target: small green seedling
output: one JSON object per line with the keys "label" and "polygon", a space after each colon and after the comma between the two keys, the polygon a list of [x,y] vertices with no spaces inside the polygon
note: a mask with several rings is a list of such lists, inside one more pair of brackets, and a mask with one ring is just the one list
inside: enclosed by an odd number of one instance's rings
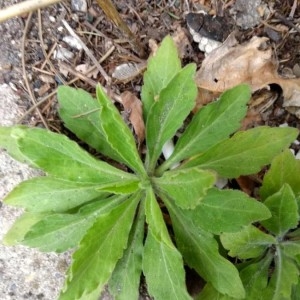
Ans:
{"label": "small green seedling", "polygon": [[[288,149],[274,159],[269,170],[264,178],[260,193],[263,202],[272,214],[271,218],[261,221],[259,226],[249,225],[234,233],[222,233],[220,237],[222,245],[229,250],[229,255],[239,260],[237,267],[246,292],[246,299],[299,299],[300,291],[300,231],[298,227],[299,220],[300,194],[300,163]],[[207,284],[197,299],[235,299],[230,297],[221,295],[215,290],[211,284]]]}
{"label": "small green seedling", "polygon": [[[60,115],[66,126],[83,141],[99,153],[95,158],[68,137],[42,129],[19,126],[0,128],[0,143],[14,158],[45,171],[46,175],[23,182],[6,197],[5,204],[22,207],[26,210],[4,238],[7,245],[21,244],[47,251],[61,252],[73,249],[73,260],[68,272],[65,285],[60,295],[60,300],[97,299],[106,285],[115,299],[138,299],[140,279],[144,274],[150,295],[159,300],[191,299],[186,287],[184,264],[196,270],[212,290],[222,295],[236,299],[244,299],[248,293],[247,282],[234,264],[220,250],[220,236],[225,248],[232,249],[224,241],[226,234],[236,234],[245,228],[253,228],[253,222],[259,222],[272,232],[273,214],[273,201],[267,199],[262,203],[237,190],[221,190],[215,187],[217,177],[233,178],[258,172],[263,166],[268,164],[297,137],[298,131],[292,128],[276,128],[262,127],[236,133],[246,113],[250,92],[249,86],[241,85],[224,93],[219,100],[209,104],[195,114],[188,126],[176,141],[174,151],[168,159],[164,160],[161,155],[164,144],[174,138],[195,105],[197,90],[194,80],[196,65],[190,64],[182,68],[175,45],[170,37],[166,37],[154,57],[149,60],[142,90],[143,114],[146,125],[146,145],[145,158],[139,154],[134,137],[116,108],[100,86],[96,89],[96,99],[84,91],[61,86],[58,91]],[[275,197],[280,197],[281,193],[289,193],[293,203],[291,187],[285,186],[275,193]],[[267,235],[268,245],[274,243],[275,237]],[[283,231],[295,226],[294,218]],[[265,256],[264,265],[269,261],[269,256]],[[297,251],[290,247],[289,253]],[[99,159],[100,154],[108,159]],[[271,192],[265,191],[266,198]]]}

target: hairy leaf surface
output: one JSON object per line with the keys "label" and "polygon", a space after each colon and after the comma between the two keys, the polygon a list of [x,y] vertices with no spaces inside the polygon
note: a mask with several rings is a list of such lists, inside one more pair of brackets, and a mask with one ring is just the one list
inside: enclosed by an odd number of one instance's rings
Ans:
{"label": "hairy leaf surface", "polygon": [[118,262],[114,270],[109,282],[109,292],[113,295],[115,300],[119,300],[138,299],[139,295],[139,290],[140,278],[142,270],[143,243],[144,235],[144,224],[145,220],[144,213],[144,206],[141,202],[139,210],[129,236],[128,245],[124,252],[123,256]]}
{"label": "hairy leaf surface", "polygon": [[294,240],[296,241],[289,240],[291,241],[286,241],[281,244],[283,250],[285,255],[293,259],[298,263],[298,264],[300,268],[300,241],[298,240]]}
{"label": "hairy leaf surface", "polygon": [[73,263],[69,270],[66,285],[60,297],[60,300],[79,299],[83,296],[87,296],[92,293],[94,300],[98,299],[102,289],[109,279],[115,267],[117,262],[122,257],[123,252],[127,245],[128,237],[132,224],[137,204],[140,199],[140,194],[136,194],[124,202],[108,213],[99,217],[83,238],[78,249],[73,255]]}
{"label": "hairy leaf surface", "polygon": [[296,264],[288,257],[284,253],[280,247],[276,247],[275,265],[275,269],[268,286],[265,292],[263,293],[264,299],[280,300],[287,299],[291,299],[292,287],[298,284],[299,274],[299,270]]}
{"label": "hairy leaf surface", "polygon": [[182,257],[179,252],[175,247],[176,246],[171,247],[162,241],[158,241],[154,236],[151,230],[149,230],[145,244],[143,263],[143,271],[145,275],[148,289],[151,296],[158,300],[173,299],[179,300],[192,299],[186,290]]}
{"label": "hairy leaf surface", "polygon": [[167,230],[160,207],[157,201],[156,197],[152,188],[148,188],[146,192],[146,199],[145,208],[146,220],[148,225],[152,232],[152,235],[160,242],[162,242],[166,244],[171,248],[173,247],[173,244],[169,236],[168,230]]}
{"label": "hairy leaf surface", "polygon": [[294,194],[292,190],[288,184],[284,184],[280,190],[280,191],[269,197],[263,203],[268,207],[272,214],[272,217],[268,219],[261,222],[264,227],[271,232],[279,236],[283,236],[287,231],[296,227],[297,227],[299,220],[298,207],[296,199]]}
{"label": "hairy leaf surface", "polygon": [[240,85],[229,90],[222,94],[219,100],[211,103],[199,110],[176,144],[174,151],[169,159],[172,164],[193,156],[207,150],[221,141],[229,137],[229,135],[239,129],[241,120],[245,117],[247,110],[247,105],[246,105],[250,98],[250,88],[246,85]]}
{"label": "hairy leaf surface", "polygon": [[107,142],[114,151],[118,157],[118,161],[123,163],[130,167],[131,169],[140,174],[144,174],[145,172],[143,165],[136,147],[135,140],[130,130],[123,120],[119,112],[115,106],[105,93],[100,85],[98,85],[96,90],[97,94],[97,98],[101,106],[100,115],[101,122],[101,126]]}
{"label": "hairy leaf surface", "polygon": [[37,248],[41,251],[49,252],[53,251],[58,252],[63,252],[79,245],[79,243],[86,232],[93,224],[98,217],[107,213],[127,198],[123,196],[116,196],[106,199],[102,199],[86,205],[81,208],[78,213],[70,214],[51,214],[32,226],[25,236],[22,242],[24,244],[31,247]]}
{"label": "hairy leaf surface", "polygon": [[286,150],[274,158],[274,159],[269,170],[264,177],[262,186],[260,190],[260,194],[263,199],[265,199],[270,196],[278,192],[285,183],[289,185],[292,189],[295,195],[300,195],[300,161],[296,159],[289,149]]}
{"label": "hairy leaf surface", "polygon": [[184,68],[171,80],[166,88],[162,90],[156,102],[152,105],[147,119],[146,126],[147,156],[149,171],[154,169],[156,162],[161,153],[164,144],[173,137],[178,129],[182,126],[183,122],[194,106],[197,93],[197,88],[193,79],[195,73],[196,67],[194,64],[189,64]]}
{"label": "hairy leaf surface", "polygon": [[232,257],[237,257],[241,259],[245,259],[254,258],[259,256],[263,254],[272,244],[276,244],[276,239],[272,236],[263,232],[256,227],[252,225],[243,228],[241,231],[232,233],[225,233],[221,234],[220,238],[223,245],[225,249],[230,250],[228,254]]}
{"label": "hairy leaf surface", "polygon": [[208,283],[204,287],[201,291],[201,293],[194,299],[199,300],[232,300],[235,298],[230,297],[230,296],[219,293],[212,285]]}
{"label": "hairy leaf surface", "polygon": [[270,267],[272,260],[272,256],[269,252],[264,258],[259,261],[255,263],[254,262],[250,264],[244,268],[240,271],[240,276],[243,282],[246,292],[246,299],[252,300],[258,300],[273,299],[271,298],[264,298],[263,292],[266,288],[268,284],[269,267]]}
{"label": "hairy leaf surface", "polygon": [[188,215],[186,215],[187,210],[182,210],[167,199],[163,198],[171,215],[177,246],[184,258],[186,262],[190,267],[195,269],[207,282],[212,284],[215,289],[221,293],[239,299],[245,297],[245,292],[237,270],[229,261],[219,254],[217,241],[214,238],[212,234],[204,231],[198,227],[196,227]]}
{"label": "hairy leaf surface", "polygon": [[209,149],[203,154],[197,156],[186,162],[183,166],[185,168],[195,166],[200,166],[205,169],[214,169],[220,176],[227,178],[235,178],[244,175],[254,174],[260,170],[265,165],[270,163],[274,157],[287,147],[295,140],[298,134],[298,130],[293,128],[272,128],[263,126],[244,131],[238,132],[230,139],[223,141]]}
{"label": "hairy leaf surface", "polygon": [[3,241],[4,245],[10,246],[15,245],[22,242],[26,234],[31,228],[34,224],[38,223],[38,222],[46,217],[48,213],[37,213],[25,212],[16,220],[8,232],[7,232],[2,241]]}
{"label": "hairy leaf surface", "polygon": [[40,168],[54,177],[58,177],[67,180],[85,183],[96,183],[100,184],[136,179],[134,175],[125,172],[113,167],[107,163],[96,159],[78,146],[78,144],[63,135],[55,133],[39,128],[25,128],[21,126],[16,126],[11,128],[10,135],[10,139],[15,139],[21,153],[26,159],[26,163],[34,167]]}
{"label": "hairy leaf surface", "polygon": [[139,189],[140,182],[137,178],[136,180],[128,181],[122,181],[110,184],[102,185],[101,186],[96,188],[98,191],[107,192],[115,194],[131,194],[135,192]]}
{"label": "hairy leaf surface", "polygon": [[159,206],[151,188],[147,189],[146,204],[146,218],[148,225],[148,232],[145,244],[143,259],[143,271],[146,278],[147,285],[149,292],[154,298],[159,300],[170,299],[191,299],[187,292],[185,284],[185,276],[182,257],[178,250],[176,249],[171,240],[162,216]]}
{"label": "hairy leaf surface", "polygon": [[83,183],[48,177],[38,177],[20,183],[13,191],[8,194],[4,200],[6,204],[25,208],[27,211],[36,212],[63,212],[89,201],[98,197],[103,198],[107,197],[108,193],[95,190],[98,186],[95,184]]}
{"label": "hairy leaf surface", "polygon": [[196,207],[201,201],[206,194],[208,189],[212,187],[216,180],[216,175],[212,172],[198,168],[197,166],[193,168],[180,170],[174,170],[166,172],[162,176],[157,178],[153,178],[156,188],[160,191],[164,192],[174,200],[176,204],[182,208],[188,209],[192,209]]}
{"label": "hairy leaf surface", "polygon": [[178,54],[177,49],[171,37],[167,36],[162,42],[155,55],[150,58],[148,62],[147,70],[144,75],[144,84],[142,88],[142,92],[141,96],[143,104],[143,109],[144,115],[145,121],[149,114],[150,109],[153,104],[157,99],[162,89],[164,89],[175,75],[181,70],[181,63]]}
{"label": "hairy leaf surface", "polygon": [[244,226],[259,220],[268,219],[271,215],[266,206],[254,199],[250,197],[246,194],[236,190],[220,190],[216,188],[213,188],[209,190],[200,203],[194,210],[188,211],[184,214],[192,220],[196,226],[215,234],[219,234],[223,232],[234,232],[239,230]]}
{"label": "hairy leaf surface", "polygon": [[75,134],[79,138],[95,149],[99,152],[113,159],[118,160],[118,156],[115,151],[106,140],[105,135],[102,129],[101,125],[100,112],[101,106],[97,100],[91,96],[91,94],[81,89],[75,89],[68,86],[60,86],[57,93],[58,101],[60,106],[59,111],[60,118],[64,121],[65,126]]}

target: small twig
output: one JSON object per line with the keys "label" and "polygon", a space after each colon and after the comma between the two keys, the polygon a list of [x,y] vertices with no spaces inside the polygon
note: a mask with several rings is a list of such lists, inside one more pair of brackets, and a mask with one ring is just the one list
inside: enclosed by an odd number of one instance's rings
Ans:
{"label": "small twig", "polygon": [[188,0],[184,0],[185,8],[183,8],[183,3],[182,6],[182,11],[185,11],[190,12],[191,11],[190,7],[189,2]]}
{"label": "small twig", "polygon": [[[58,92],[56,88],[55,90],[43,98],[29,109],[27,110],[17,122],[17,123],[21,123],[23,119],[38,107],[42,104],[47,101]],[[99,61],[99,63],[101,63],[111,54],[114,49],[114,46],[112,46],[108,51]],[[75,78],[74,78],[65,84],[67,85],[70,85],[82,78],[77,77]],[[96,68],[97,67],[93,66],[91,68],[87,70],[87,72],[83,75],[87,75],[93,72]]]}
{"label": "small twig", "polygon": [[[22,39],[21,52],[22,50],[22,68],[24,81],[32,102],[33,102],[34,106],[37,102],[33,92],[32,92],[27,76],[25,62],[25,43],[26,37],[31,19],[32,19],[32,12],[31,12],[28,17],[26,22]],[[49,128],[42,114],[38,108],[38,106],[36,109],[39,116],[41,120],[45,127],[45,128],[49,129]]]}
{"label": "small twig", "polygon": [[32,68],[33,70],[41,73],[46,75],[53,76],[55,75],[52,73],[52,72],[44,70],[40,68],[35,67],[33,66]]}
{"label": "small twig", "polygon": [[41,8],[63,1],[61,0],[28,0],[0,10],[0,22],[2,22],[16,16],[19,16],[27,13],[32,12],[40,8]]}
{"label": "small twig", "polygon": [[139,21],[142,26],[146,26],[145,25],[142,19],[138,13],[133,7],[128,4],[125,5],[130,9],[128,10],[132,11]]}
{"label": "small twig", "polygon": [[30,114],[30,113],[36,109],[41,105],[47,101],[50,99],[48,98],[50,98],[56,94],[57,90],[56,90],[52,92],[43,98],[38,102],[32,106],[17,120],[17,123],[21,123],[26,116]]}
{"label": "small twig", "polygon": [[[65,63],[62,62],[61,65],[69,72],[80,79],[86,82],[90,85],[95,88],[96,87],[98,83],[90,78],[89,78],[85,75],[75,70],[71,67]],[[120,103],[122,103],[122,101],[121,97],[117,95],[110,92],[110,96],[115,100]],[[107,91],[107,89],[103,87],[101,88],[103,88],[106,93]]]}
{"label": "small twig", "polygon": [[114,40],[108,37],[100,31],[93,25],[89,23],[86,21],[85,20],[83,24],[90,29],[94,31],[95,32],[83,32],[81,33],[89,34],[98,35],[110,41],[115,44],[116,47],[120,50],[121,50],[126,53],[130,54],[130,56],[135,58],[136,60],[140,62],[144,60],[134,55],[129,51],[125,48],[124,48],[118,44],[116,39]]}
{"label": "small twig", "polygon": [[286,30],[284,29],[278,28],[274,26],[273,26],[265,21],[263,20],[259,21],[265,26],[268,27],[277,32],[283,32]]}
{"label": "small twig", "polygon": [[[48,54],[47,55],[47,56],[49,59],[55,50],[57,46],[57,42],[55,42],[52,46]],[[41,66],[41,69],[44,69],[47,63],[47,59],[46,58]]]}
{"label": "small twig", "polygon": [[61,62],[61,66],[67,71],[73,75],[84,81],[90,85],[91,86],[95,88],[97,84],[97,82],[92,79],[88,77],[84,74],[80,72],[77,71],[71,67],[67,64],[63,62]]}
{"label": "small twig", "polygon": [[58,78],[63,84],[67,83],[65,81],[60,75],[57,71],[54,66],[50,60],[48,55],[47,54],[45,50],[45,46],[43,38],[42,29],[42,21],[41,12],[39,8],[38,11],[38,27],[39,37],[43,54],[47,63]]}
{"label": "small twig", "polygon": [[233,5],[235,1],[236,0],[229,0],[231,1],[226,2],[228,1],[223,2],[222,10],[224,11],[230,7],[233,6]]}
{"label": "small twig", "polygon": [[112,46],[102,57],[99,62],[100,63],[107,59],[113,52],[115,50],[115,46]]}
{"label": "small twig", "polygon": [[64,25],[70,34],[72,36],[73,36],[82,47],[86,53],[95,65],[108,84],[112,83],[111,82],[111,79],[102,67],[94,56],[88,48],[81,40],[78,36],[69,25],[65,20],[62,20],[63,25]]}
{"label": "small twig", "polygon": [[294,0],[291,11],[289,15],[289,18],[292,19],[293,19],[295,12],[297,8],[297,4],[298,0]]}
{"label": "small twig", "polygon": [[288,26],[293,28],[294,29],[298,32],[300,32],[300,29],[291,21],[287,19],[287,18],[276,12],[275,15],[282,23]]}
{"label": "small twig", "polygon": [[139,54],[139,56],[143,58],[145,55],[145,53],[143,45],[138,41],[136,37],[131,31],[127,25],[121,17],[112,1],[110,0],[97,0],[98,3],[108,18],[115,24],[118,29],[122,31],[123,35],[124,33],[128,39],[129,42],[132,46],[134,51]]}

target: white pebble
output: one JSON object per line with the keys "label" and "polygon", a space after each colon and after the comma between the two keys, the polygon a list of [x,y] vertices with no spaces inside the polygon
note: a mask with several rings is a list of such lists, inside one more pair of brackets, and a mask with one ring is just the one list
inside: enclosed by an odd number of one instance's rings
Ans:
{"label": "white pebble", "polygon": [[54,58],[59,60],[63,60],[64,61],[72,59],[74,56],[74,54],[70,51],[69,50],[62,47],[58,48],[58,50],[54,52]]}
{"label": "white pebble", "polygon": [[69,45],[70,47],[75,49],[80,50],[82,49],[82,46],[75,37],[71,36],[65,36],[64,38],[63,36],[63,41]]}

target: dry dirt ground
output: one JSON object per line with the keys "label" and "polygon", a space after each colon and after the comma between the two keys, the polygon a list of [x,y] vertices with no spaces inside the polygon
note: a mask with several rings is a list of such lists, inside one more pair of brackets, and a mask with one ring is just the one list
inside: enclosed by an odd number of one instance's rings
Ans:
{"label": "dry dirt ground", "polygon": [[[35,126],[47,127],[54,131],[68,133],[57,116],[57,105],[55,91],[58,85],[65,84],[82,88],[93,93],[97,81],[107,87],[107,82],[95,67],[91,73],[81,74],[94,65],[91,56],[99,60],[103,58],[101,65],[112,80],[111,89],[116,95],[128,90],[139,96],[142,83],[142,74],[130,77],[120,82],[112,77],[115,67],[123,63],[143,63],[150,53],[149,40],[153,39],[159,43],[166,34],[176,35],[178,31],[183,32],[185,39],[184,46],[181,39],[183,63],[195,62],[199,67],[205,56],[193,40],[187,28],[185,16],[188,11],[197,11],[204,8],[209,14],[225,17],[237,34],[238,42],[246,42],[254,36],[269,38],[268,46],[272,48],[274,60],[278,63],[278,73],[291,79],[300,77],[300,8],[294,0],[213,1],[189,0],[176,1],[166,0],[157,1],[145,0],[114,0],[119,12],[143,47],[145,54],[141,56],[121,33],[103,13],[95,1],[86,0],[87,8],[79,10],[66,1],[35,13],[12,19],[0,24],[0,83],[2,96],[0,106],[3,125],[19,122]],[[9,248],[0,246],[0,299],[55,299],[63,280],[63,273],[66,269],[69,260],[68,255],[57,256],[53,254],[42,255],[37,252],[19,247]],[[271,90],[275,97],[265,110],[258,110],[254,104],[253,113],[247,126],[267,125],[276,126],[287,123],[291,126],[300,128],[298,118],[282,107],[283,100],[280,86],[272,85]],[[0,174],[2,185],[7,187],[12,174],[19,175],[14,183],[34,175],[20,165],[13,165],[12,172],[4,161],[0,166]],[[19,212],[9,209],[3,205],[0,211],[2,236]],[[70,33],[64,24],[63,19],[71,28],[93,54],[89,56],[85,50],[78,49],[66,38]],[[0,9],[21,1],[13,0],[0,0]],[[14,115],[7,122],[3,121],[8,111]],[[264,92],[256,97],[263,103]],[[31,109],[36,102],[41,102],[37,109]],[[1,197],[13,186],[8,187]],[[187,280],[189,285],[193,280]],[[21,115],[25,116],[20,120]]]}

